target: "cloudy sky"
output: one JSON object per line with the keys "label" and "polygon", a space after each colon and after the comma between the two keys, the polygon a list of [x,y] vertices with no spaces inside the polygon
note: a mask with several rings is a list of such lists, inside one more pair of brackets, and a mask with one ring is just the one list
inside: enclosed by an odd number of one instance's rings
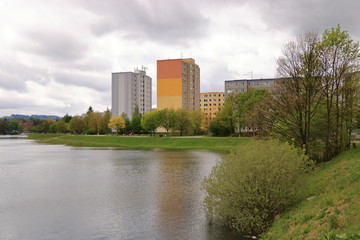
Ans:
{"label": "cloudy sky", "polygon": [[111,72],[132,71],[137,67],[144,66],[148,68],[147,74],[153,78],[153,105],[156,106],[156,60],[192,57],[199,64],[201,71],[201,91],[224,91],[224,80],[234,79],[275,77],[276,60],[281,54],[281,50],[284,45],[306,31],[317,31],[321,33],[326,29],[340,24],[356,41],[360,41],[360,0],[200,0],[194,1],[158,0],[0,0],[0,116],[15,114],[52,114],[63,116],[66,112],[72,115],[84,113],[90,105],[99,112],[111,107]]}

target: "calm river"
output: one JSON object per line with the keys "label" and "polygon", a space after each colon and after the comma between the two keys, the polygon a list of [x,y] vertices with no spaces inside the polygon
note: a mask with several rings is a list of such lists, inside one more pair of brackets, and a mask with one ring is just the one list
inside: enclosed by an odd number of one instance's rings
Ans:
{"label": "calm river", "polygon": [[76,148],[58,145],[43,145],[24,138],[2,136],[0,140],[0,240],[21,240],[64,239],[68,240],[111,239],[147,239],[161,240],[170,239],[240,239],[237,235],[213,225],[209,225],[202,204],[204,194],[201,190],[201,184],[204,177],[209,174],[221,154],[215,152],[198,150],[194,151],[148,150],[126,150],[87,148]]}

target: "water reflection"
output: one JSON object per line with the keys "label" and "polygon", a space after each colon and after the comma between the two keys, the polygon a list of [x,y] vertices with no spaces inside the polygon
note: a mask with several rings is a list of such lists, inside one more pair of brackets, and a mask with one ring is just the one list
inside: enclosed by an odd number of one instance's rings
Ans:
{"label": "water reflection", "polygon": [[235,234],[208,225],[202,203],[204,195],[200,188],[202,180],[210,171],[221,154],[207,151],[173,151],[153,150],[149,151],[82,148],[74,148],[63,146],[41,145],[25,139],[13,138],[0,138],[0,239],[240,239]]}

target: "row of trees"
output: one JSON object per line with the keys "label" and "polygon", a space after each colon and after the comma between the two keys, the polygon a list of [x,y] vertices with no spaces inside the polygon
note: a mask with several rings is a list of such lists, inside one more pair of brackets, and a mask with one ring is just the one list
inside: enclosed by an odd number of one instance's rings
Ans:
{"label": "row of trees", "polygon": [[353,41],[347,32],[338,27],[326,30],[321,37],[316,33],[310,32],[300,36],[296,41],[286,44],[283,50],[283,55],[277,60],[278,66],[277,71],[279,78],[271,94],[263,90],[253,90],[234,96],[229,96],[222,110],[210,125],[210,131],[216,135],[230,135],[234,133],[236,128],[240,131],[245,126],[255,130],[260,135],[270,134],[284,141],[293,142],[296,146],[301,148],[315,160],[329,160],[341,151],[349,148],[353,130],[359,127],[359,108],[360,104],[359,97],[360,82],[359,63],[360,58],[359,43]]}
{"label": "row of trees", "polygon": [[148,132],[154,135],[159,128],[163,128],[166,133],[178,131],[182,136],[185,133],[190,133],[199,134],[201,131],[201,126],[203,115],[200,110],[190,112],[186,110],[182,109],[170,109],[168,108],[145,113],[142,117],[136,108],[132,118],[131,123],[125,114],[122,114],[122,116],[114,117],[110,119],[109,127],[117,130],[120,134],[129,132],[129,130],[135,133],[146,133]]}
{"label": "row of trees", "polygon": [[337,26],[324,32],[322,37],[315,33],[306,33],[284,47],[282,56],[278,60],[278,78],[274,91],[269,92],[253,90],[234,96],[230,96],[218,116],[210,126],[210,130],[222,134],[233,134],[236,129],[241,130],[245,125],[276,139],[268,141],[257,141],[232,151],[219,162],[206,179],[204,185],[206,192],[205,205],[212,220],[219,221],[244,234],[258,235],[267,230],[273,223],[274,219],[299,200],[305,200],[308,196],[298,190],[305,178],[303,174],[310,170],[315,161],[327,161],[340,152],[350,148],[351,136],[354,129],[359,126],[360,86],[360,75],[358,71],[360,56],[359,44],[353,41],[346,31]]}

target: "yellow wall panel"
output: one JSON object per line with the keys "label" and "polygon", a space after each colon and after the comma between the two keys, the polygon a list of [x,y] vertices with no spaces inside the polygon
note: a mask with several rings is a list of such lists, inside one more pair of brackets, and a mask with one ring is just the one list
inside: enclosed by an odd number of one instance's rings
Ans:
{"label": "yellow wall panel", "polygon": [[175,109],[180,108],[182,108],[182,96],[164,96],[162,97],[158,95],[157,109],[171,108]]}

